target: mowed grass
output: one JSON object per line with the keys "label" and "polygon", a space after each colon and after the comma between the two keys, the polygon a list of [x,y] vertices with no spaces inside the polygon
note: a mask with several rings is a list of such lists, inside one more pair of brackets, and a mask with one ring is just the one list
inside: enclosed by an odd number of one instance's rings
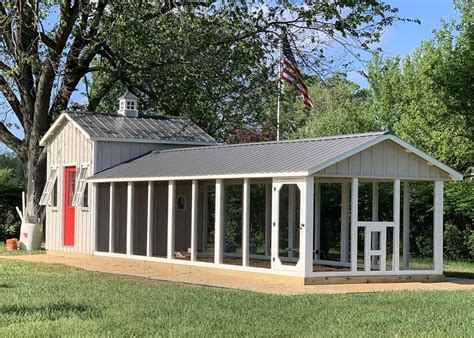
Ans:
{"label": "mowed grass", "polygon": [[49,265],[0,259],[0,336],[33,335],[83,335],[138,336],[144,335],[203,336],[266,335],[274,336],[305,335],[323,336],[424,335],[453,335],[474,336],[474,292],[462,291],[430,292],[400,292],[334,295],[279,296],[240,291],[137,280],[90,272],[60,265]]}

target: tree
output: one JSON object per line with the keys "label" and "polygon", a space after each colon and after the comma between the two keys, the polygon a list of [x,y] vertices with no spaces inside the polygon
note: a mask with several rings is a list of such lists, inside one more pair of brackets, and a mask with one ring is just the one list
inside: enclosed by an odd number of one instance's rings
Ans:
{"label": "tree", "polygon": [[[373,42],[378,41],[382,29],[397,19],[395,9],[381,1],[358,1],[322,2],[304,1],[297,4],[287,1],[274,3],[256,2],[247,3],[243,2],[222,3],[186,1],[139,2],[99,0],[95,1],[83,0],[50,1],[28,0],[7,0],[0,3],[0,88],[6,103],[4,114],[15,114],[24,133],[24,139],[17,138],[4,122],[0,122],[0,139],[21,158],[24,165],[27,184],[27,214],[30,222],[37,222],[39,213],[38,203],[45,180],[45,152],[39,145],[39,141],[55,117],[70,104],[71,97],[81,80],[96,72],[100,73],[101,85],[90,95],[87,106],[88,110],[94,110],[116,82],[149,97],[157,97],[153,88],[149,89],[137,80],[143,77],[146,81],[148,72],[161,65],[160,59],[166,51],[162,51],[154,58],[138,59],[133,52],[135,45],[126,46],[127,39],[138,33],[138,38],[144,38],[150,29],[160,29],[172,34],[174,27],[165,26],[166,20],[178,14],[183,6],[192,6],[194,14],[210,20],[224,18],[225,24],[233,28],[208,45],[211,49],[226,45],[236,45],[253,39],[257,36],[264,36],[268,47],[277,46],[278,34],[282,27],[290,28],[290,32],[311,35],[313,43],[307,52],[314,56],[318,41],[324,42],[332,39],[350,51],[359,48],[368,50]],[[207,55],[199,43],[195,49],[191,43],[188,47],[199,64],[201,55]],[[167,81],[186,81],[170,76]],[[120,40],[122,45],[111,42]],[[171,97],[170,102],[177,101]]]}

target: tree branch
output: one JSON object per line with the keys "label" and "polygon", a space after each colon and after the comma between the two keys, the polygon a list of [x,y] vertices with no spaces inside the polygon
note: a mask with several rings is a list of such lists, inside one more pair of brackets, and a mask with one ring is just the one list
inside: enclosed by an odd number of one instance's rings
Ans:
{"label": "tree branch", "polygon": [[0,91],[4,96],[23,127],[24,129],[24,124],[23,115],[20,103],[15,94],[4,77],[0,75]]}
{"label": "tree branch", "polygon": [[22,141],[15,136],[11,132],[5,125],[3,122],[0,122],[0,140],[12,150],[21,158],[24,158],[23,153],[22,147],[23,145]]}

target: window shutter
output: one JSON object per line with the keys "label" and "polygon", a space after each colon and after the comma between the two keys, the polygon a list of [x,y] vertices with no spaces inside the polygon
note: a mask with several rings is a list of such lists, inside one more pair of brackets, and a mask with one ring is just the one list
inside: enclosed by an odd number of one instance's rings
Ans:
{"label": "window shutter", "polygon": [[46,183],[42,194],[40,200],[39,205],[46,205],[50,199],[50,195],[53,187],[57,178],[58,171],[58,167],[51,167],[50,173]]}
{"label": "window shutter", "polygon": [[84,194],[84,191],[87,184],[86,177],[87,172],[89,164],[87,164],[79,166],[78,171],[76,177],[76,187],[72,203],[73,206],[81,206]]}

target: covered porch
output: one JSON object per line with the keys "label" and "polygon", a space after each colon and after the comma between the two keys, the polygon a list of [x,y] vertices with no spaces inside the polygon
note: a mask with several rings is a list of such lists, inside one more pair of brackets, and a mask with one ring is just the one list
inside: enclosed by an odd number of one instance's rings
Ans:
{"label": "covered porch", "polygon": [[[414,181],[388,180],[370,180],[358,177],[344,178],[309,177],[246,178],[240,179],[146,181],[95,183],[96,209],[96,222],[95,255],[126,257],[166,262],[304,277],[308,283],[322,277],[388,276],[413,275],[442,275],[442,209],[443,181],[439,180],[433,182],[434,209],[432,262],[424,265],[410,264],[410,185]],[[384,210],[384,217],[379,217],[379,190],[392,195],[392,210]],[[323,208],[331,202],[340,213],[339,219],[332,219]],[[370,200],[359,192],[361,188],[366,190],[369,185],[371,192]],[[369,203],[371,210],[370,218],[365,211]],[[386,214],[391,214],[391,219],[384,219]],[[341,199],[334,203],[335,195]],[[364,205],[364,213],[358,209]]]}
{"label": "covered porch", "polygon": [[[324,138],[244,145],[221,146],[156,152],[92,176],[94,202],[93,225],[95,255],[125,257],[171,263],[301,277],[308,284],[342,277],[348,280],[364,277],[384,277],[395,280],[417,276],[441,276],[443,271],[443,181],[460,179],[461,175],[392,135],[384,133],[373,133]],[[414,242],[410,230],[411,187],[419,184],[430,185],[433,196],[432,214],[433,226],[424,232],[430,245],[423,261],[410,255],[410,243]]]}

